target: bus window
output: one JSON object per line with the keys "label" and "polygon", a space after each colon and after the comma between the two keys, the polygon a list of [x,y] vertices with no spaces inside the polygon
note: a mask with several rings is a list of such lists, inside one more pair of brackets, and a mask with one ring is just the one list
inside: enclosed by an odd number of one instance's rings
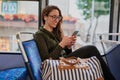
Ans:
{"label": "bus window", "polygon": [[0,1],[0,51],[19,51],[19,50],[16,39],[15,34],[20,31],[28,31],[35,32],[38,28],[38,10],[39,2],[37,1],[17,1],[13,0],[15,1]]}

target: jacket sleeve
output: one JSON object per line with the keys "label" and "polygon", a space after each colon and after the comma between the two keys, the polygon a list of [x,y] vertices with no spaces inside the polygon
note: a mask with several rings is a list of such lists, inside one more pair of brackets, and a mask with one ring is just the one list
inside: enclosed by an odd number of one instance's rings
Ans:
{"label": "jacket sleeve", "polygon": [[46,43],[43,36],[39,33],[38,33],[34,35],[34,38],[38,46],[39,52],[40,52],[40,56],[42,60],[42,61],[49,58],[58,59],[60,55],[62,50],[64,49],[58,45],[56,47],[53,51],[49,53],[49,51],[47,47]]}
{"label": "jacket sleeve", "polygon": [[72,52],[72,49],[68,49],[66,46],[65,49],[64,49],[67,55]]}

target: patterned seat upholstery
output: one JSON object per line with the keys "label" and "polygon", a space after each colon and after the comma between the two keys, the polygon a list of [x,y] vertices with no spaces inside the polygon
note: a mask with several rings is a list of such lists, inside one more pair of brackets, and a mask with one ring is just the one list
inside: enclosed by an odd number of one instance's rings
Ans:
{"label": "patterned seat upholstery", "polygon": [[29,75],[31,80],[42,80],[41,65],[42,62],[40,57],[38,48],[36,43],[34,39],[33,38],[31,39],[26,40],[22,40],[23,37],[21,36],[25,35],[32,34],[32,38],[33,37],[33,33],[25,32],[19,32],[16,36],[18,43],[19,46],[23,56],[24,60],[25,63],[28,70]]}
{"label": "patterned seat upholstery", "polygon": [[26,80],[27,74],[26,68],[24,67],[20,67],[22,68],[17,68],[9,69],[1,71],[0,72],[0,80]]}
{"label": "patterned seat upholstery", "polygon": [[28,58],[30,65],[30,66],[32,70],[33,76],[35,80],[41,80],[41,76],[42,78],[41,73],[41,60],[38,49],[34,40],[31,40],[22,42],[23,44],[23,46],[28,57]]}

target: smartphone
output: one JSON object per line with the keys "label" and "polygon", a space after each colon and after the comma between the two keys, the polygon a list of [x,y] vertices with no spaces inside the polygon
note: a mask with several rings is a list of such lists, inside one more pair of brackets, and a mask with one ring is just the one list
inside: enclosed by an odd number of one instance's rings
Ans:
{"label": "smartphone", "polygon": [[72,35],[72,36],[76,36],[77,35],[79,31],[74,31]]}

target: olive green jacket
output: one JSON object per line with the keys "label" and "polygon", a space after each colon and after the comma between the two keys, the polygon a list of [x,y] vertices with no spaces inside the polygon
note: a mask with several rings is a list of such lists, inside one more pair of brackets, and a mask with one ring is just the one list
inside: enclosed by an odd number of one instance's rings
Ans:
{"label": "olive green jacket", "polygon": [[59,44],[59,41],[58,41],[53,33],[46,30],[42,27],[40,27],[40,29],[35,33],[34,38],[38,46],[39,52],[40,52],[40,56],[42,60],[42,61],[49,58],[58,59],[61,55],[62,53],[63,55],[63,51],[65,53],[69,53],[72,51],[66,48],[67,49],[63,49]]}

